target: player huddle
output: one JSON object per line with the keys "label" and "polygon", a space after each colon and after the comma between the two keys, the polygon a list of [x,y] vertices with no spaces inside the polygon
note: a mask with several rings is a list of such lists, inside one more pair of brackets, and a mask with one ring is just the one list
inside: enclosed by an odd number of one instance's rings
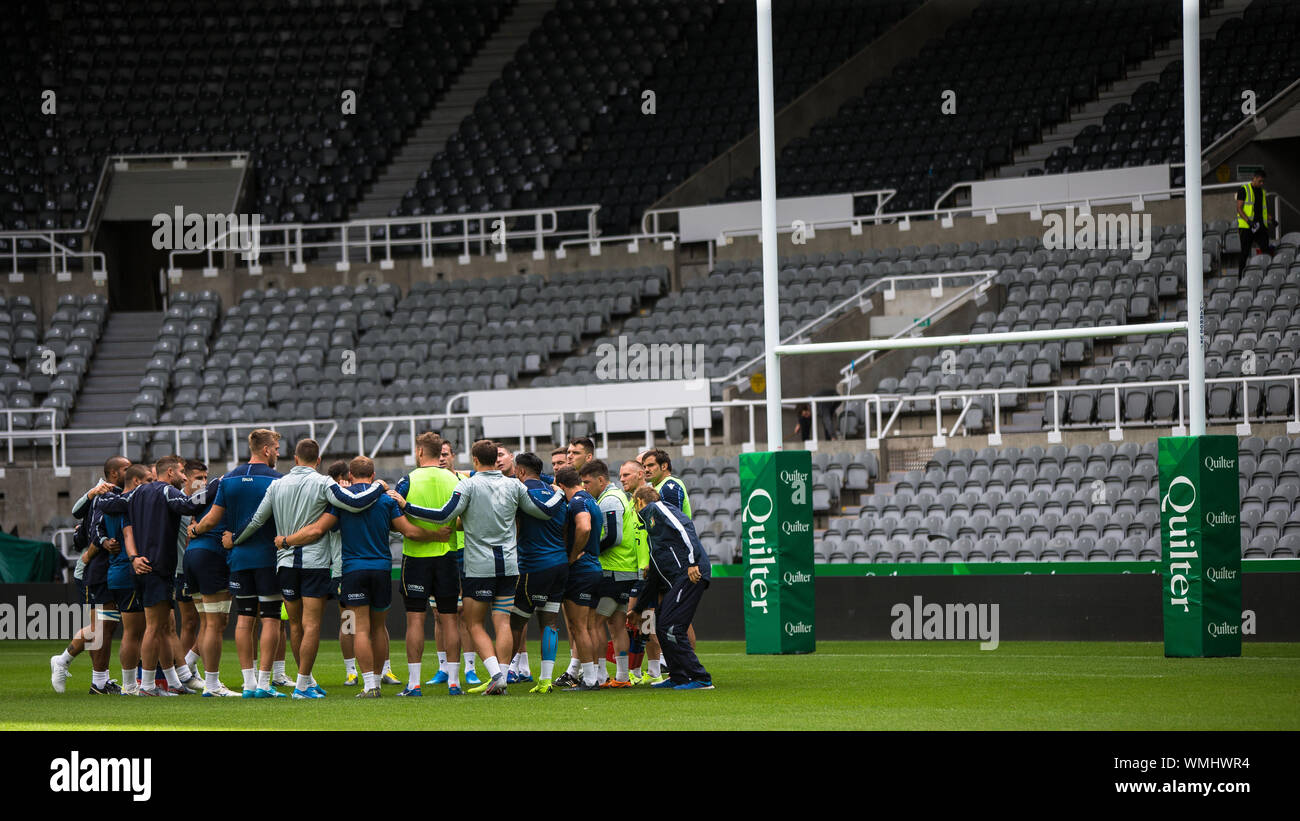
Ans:
{"label": "player huddle", "polygon": [[[381,683],[399,684],[388,661],[387,611],[392,605],[390,532],[402,534],[401,597],[406,613],[407,684],[398,696],[420,696],[427,613],[432,603],[439,670],[426,684],[446,685],[448,694],[504,695],[510,683],[531,682],[533,693],[614,689],[644,684],[658,688],[712,689],[712,680],[695,655],[691,619],[710,578],[710,564],[691,523],[689,498],[665,451],[650,450],[611,473],[587,438],[551,452],[550,476],[539,457],[484,439],[471,445],[472,472],[457,471],[451,444],[430,431],[415,438],[416,468],[391,488],[376,478],[374,462],[363,455],[320,472],[320,448],[311,438],[298,441],[289,473],[276,471],[280,435],[262,428],[249,434],[249,461],[209,482],[204,464],[169,456],[148,467],[116,456],[105,464],[104,479],[72,508],[87,546],[76,571],[87,602],[95,604],[92,626],[50,661],[53,687],[62,693],[74,655],[90,648],[94,694],[179,695],[196,692],[208,697],[317,699],[327,695],[313,677],[326,599],[337,598],[341,609],[340,639],[348,685],[362,684],[358,698],[379,698]],[[219,676],[223,637],[232,608],[237,616],[235,642],[243,680],[239,693],[226,687]],[[541,671],[533,681],[526,647],[527,628],[535,613],[541,630]],[[117,623],[125,627],[119,649],[123,686],[108,679],[109,646]],[[569,637],[569,667],[555,677],[560,619]],[[298,671],[296,682],[284,676],[284,620]],[[488,676],[481,681],[474,666],[480,658]],[[172,603],[181,611],[179,633]]]}

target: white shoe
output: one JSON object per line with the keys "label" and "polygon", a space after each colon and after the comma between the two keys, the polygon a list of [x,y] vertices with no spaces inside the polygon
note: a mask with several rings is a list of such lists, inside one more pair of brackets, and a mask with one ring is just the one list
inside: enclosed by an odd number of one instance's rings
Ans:
{"label": "white shoe", "polygon": [[52,687],[56,693],[64,693],[66,689],[66,681],[69,676],[69,670],[66,664],[62,662],[60,655],[50,657],[51,681]]}
{"label": "white shoe", "polygon": [[228,688],[222,682],[217,689],[206,689],[203,694],[204,697],[233,697],[237,698],[241,697],[241,693],[233,691]]}
{"label": "white shoe", "polygon": [[133,680],[124,685],[121,685],[122,695],[131,696],[139,695],[139,684]]}
{"label": "white shoe", "polygon": [[193,676],[181,683],[183,687],[193,693],[201,693],[206,689],[204,684],[197,676]]}
{"label": "white shoe", "polygon": [[290,680],[285,676],[282,675],[272,679],[272,686],[277,687],[294,686],[295,682]]}

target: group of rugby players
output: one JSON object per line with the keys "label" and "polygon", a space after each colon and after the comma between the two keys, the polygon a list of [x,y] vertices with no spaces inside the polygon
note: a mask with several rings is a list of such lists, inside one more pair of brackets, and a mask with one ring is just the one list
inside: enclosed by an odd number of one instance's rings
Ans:
{"label": "group of rugby players", "polygon": [[[93,666],[91,693],[166,696],[200,693],[206,697],[285,698],[276,686],[291,686],[294,700],[325,697],[313,675],[326,600],[339,600],[346,686],[363,685],[358,698],[378,698],[381,684],[401,684],[390,668],[386,613],[392,602],[390,531],[402,534],[401,593],[406,613],[407,683],[398,696],[420,696],[427,612],[432,601],[439,672],[425,684],[446,685],[448,693],[506,694],[509,683],[530,682],[534,693],[626,688],[641,684],[657,688],[712,689],[712,680],[695,655],[691,620],[711,573],[690,519],[690,500],[665,451],[651,450],[621,465],[615,478],[585,437],[552,451],[549,475],[539,457],[484,439],[471,446],[472,472],[457,471],[452,445],[430,431],[415,438],[416,468],[391,488],[376,478],[374,462],[365,456],[333,463],[323,475],[316,441],[298,441],[289,473],[276,472],[280,435],[260,428],[249,435],[249,461],[209,482],[204,463],[169,455],[148,466],[115,456],[105,464],[104,479],[73,505],[86,546],[75,571],[86,602],[95,605],[91,623],[50,663],[52,687],[63,693],[73,657],[88,650]],[[237,615],[235,641],[243,679],[242,691],[227,689],[218,675],[224,634],[232,608]],[[527,653],[527,625],[535,613],[541,629],[541,671],[534,682]],[[570,640],[568,669],[554,678],[560,619]],[[120,621],[121,686],[109,678],[110,644]],[[298,664],[296,682],[284,674],[286,643]],[[475,664],[481,660],[488,677],[479,680]]]}

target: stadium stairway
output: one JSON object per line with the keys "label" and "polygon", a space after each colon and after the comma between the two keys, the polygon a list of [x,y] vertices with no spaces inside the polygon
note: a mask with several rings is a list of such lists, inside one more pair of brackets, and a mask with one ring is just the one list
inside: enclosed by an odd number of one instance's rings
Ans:
{"label": "stadium stairway", "polygon": [[429,167],[435,155],[444,150],[448,138],[455,133],[466,116],[472,112],[475,104],[502,72],[521,46],[526,43],[531,32],[541,24],[543,17],[556,5],[556,0],[520,0],[503,21],[496,34],[488,40],[448,90],[442,101],[432,110],[411,137],[395,154],[391,162],[378,176],[355,210],[353,218],[382,218],[396,212],[403,198],[422,172]]}
{"label": "stadium stairway", "polygon": [[[1025,176],[1032,169],[1043,169],[1044,161],[1058,148],[1072,146],[1076,137],[1090,125],[1101,126],[1106,114],[1116,103],[1130,101],[1134,93],[1145,83],[1159,80],[1162,72],[1169,64],[1181,60],[1183,52],[1181,36],[1157,51],[1150,57],[1128,70],[1124,77],[1101,92],[1097,98],[1085,104],[1052,130],[1038,143],[1029,145],[1016,152],[1012,163],[998,169],[994,178],[1011,178]],[[1241,17],[1251,0],[1223,0],[1221,7],[1212,10],[1201,21],[1201,39],[1212,39],[1227,20]]]}
{"label": "stadium stairway", "polygon": [[[77,399],[69,427],[74,428],[120,427],[124,425],[162,326],[163,312],[117,312],[111,314],[88,371],[89,375]],[[68,450],[67,461],[69,465],[98,465],[120,450],[120,437],[110,434],[103,437],[80,439],[78,448]]]}

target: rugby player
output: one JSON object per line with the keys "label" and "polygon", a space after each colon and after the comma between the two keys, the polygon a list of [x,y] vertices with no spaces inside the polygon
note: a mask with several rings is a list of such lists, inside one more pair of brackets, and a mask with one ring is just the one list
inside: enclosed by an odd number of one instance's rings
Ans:
{"label": "rugby player", "polygon": [[[639,628],[629,632],[629,680],[636,684],[650,684],[659,679],[659,647],[652,632],[648,636]],[[649,570],[648,539],[639,517],[634,515],[633,519],[637,541],[637,559],[639,578],[629,595],[629,603],[634,600]],[[644,469],[638,460],[627,460],[620,466],[619,481],[629,502],[637,489],[646,485]],[[642,664],[647,655],[647,644],[650,651],[649,656],[654,674],[641,675]],[[606,655],[613,656],[612,641]]]}
{"label": "rugby player", "polygon": [[[446,657],[458,659],[460,651],[457,609],[460,596],[460,576],[457,548],[459,541],[455,523],[439,528],[417,520],[417,527],[434,532],[445,532],[448,539],[436,541],[415,540],[404,536],[401,572],[401,580],[406,616],[406,653],[408,668],[408,683],[398,696],[420,696],[426,613],[432,596],[435,606],[436,640],[440,661],[440,672],[444,674],[450,695],[460,695],[459,662],[445,662]],[[461,479],[455,472],[442,466],[445,443],[437,433],[427,431],[417,436],[415,452],[417,467],[394,486],[399,495],[422,507],[438,508],[447,503]]]}
{"label": "rugby player", "polygon": [[[561,505],[559,514],[547,520],[520,517],[517,524],[520,579],[517,586],[511,619],[516,649],[525,646],[527,624],[536,611],[541,627],[541,647],[542,655],[540,679],[530,692],[543,694],[551,691],[553,671],[557,653],[559,615],[568,574],[569,563],[565,545],[565,516],[568,505]],[[535,504],[545,505],[557,492],[541,479],[543,464],[534,453],[522,453],[515,460],[516,478],[525,485]],[[524,659],[523,666],[527,668],[526,651],[520,651]]]}
{"label": "rugby player", "polygon": [[[476,473],[459,484],[448,503],[438,510],[410,504],[398,494],[392,493],[409,517],[438,524],[447,523],[459,515],[463,519],[465,535],[463,590],[465,620],[490,676],[489,681],[470,691],[493,695],[506,695],[507,679],[497,660],[508,656],[513,646],[513,634],[510,628],[510,610],[514,601],[518,570],[515,518],[518,511],[542,520],[557,515],[560,499],[557,494],[545,505],[536,505],[523,485],[502,475],[496,467],[499,457],[496,444],[486,439],[473,444],[471,453]],[[490,609],[496,637],[494,643],[483,626]]]}
{"label": "rugby player", "polygon": [[557,447],[551,453],[550,458],[552,469],[552,474],[556,473],[563,467],[569,466],[568,451],[566,447]]}
{"label": "rugby player", "polygon": [[570,442],[567,449],[568,462],[567,466],[575,470],[579,470],[594,457],[594,442],[588,437],[579,437]]}
{"label": "rugby player", "polygon": [[[464,659],[464,680],[466,685],[473,687],[481,683],[476,673],[475,665],[477,654],[473,649],[473,643],[469,635],[469,630],[464,620],[462,599],[458,596],[457,605],[457,627],[459,643]],[[439,671],[426,684],[449,684],[449,675],[442,667],[447,663],[448,655],[442,647],[445,642],[442,636],[440,622],[435,619],[434,628],[434,637],[439,663]],[[444,439],[441,452],[441,467],[453,472],[461,479],[469,478],[470,474],[456,469],[454,447],[449,440]],[[459,525],[455,547],[458,572],[463,570],[463,550],[464,544],[463,525]]]}
{"label": "rugby player", "polygon": [[[138,695],[139,689],[136,672],[140,661],[140,651],[145,629],[145,618],[141,601],[135,585],[135,576],[124,547],[124,533],[125,513],[105,512],[98,526],[98,540],[112,552],[107,577],[109,591],[117,605],[123,627],[123,634],[119,646],[119,660],[122,677],[121,693],[125,695]],[[123,473],[123,496],[128,498],[133,491],[150,480],[151,472],[148,466],[137,464],[128,467]]]}
{"label": "rugby player", "polygon": [[[177,635],[178,639],[173,652],[178,661],[177,667],[183,681],[188,682],[187,672],[197,682],[197,668],[195,664],[200,655],[196,652],[197,637],[201,628],[202,614],[196,605],[184,569],[184,558],[189,537],[188,530],[193,518],[184,514],[177,536],[177,573],[174,583],[174,597],[179,614],[180,628]],[[183,462],[182,471],[184,482],[182,489],[187,496],[193,496],[206,487],[208,476],[208,466],[199,459],[188,459]]]}
{"label": "rugby player", "polygon": [[630,501],[619,486],[610,481],[608,465],[602,460],[594,460],[584,465],[579,474],[585,490],[596,499],[602,515],[602,534],[599,560],[602,570],[602,579],[598,592],[593,640],[600,646],[599,641],[607,633],[613,644],[616,663],[615,679],[608,679],[608,672],[603,662],[598,665],[598,672],[603,673],[601,685],[616,688],[632,686],[629,676],[629,636],[625,626],[628,601],[639,579],[636,514]]}
{"label": "rugby player", "polygon": [[[209,531],[191,536],[185,549],[185,577],[187,590],[198,600],[195,605],[200,617],[197,645],[204,670],[204,697],[237,697],[242,694],[229,689],[220,679],[220,664],[223,648],[224,633],[228,623],[232,602],[229,584],[230,574],[228,554],[219,535],[227,531],[223,525]],[[220,488],[222,476],[208,481],[194,497],[203,501],[203,508],[192,517],[189,533],[194,533],[194,523],[207,517],[213,507]]]}
{"label": "rugby player", "polygon": [[[340,619],[339,642],[344,664],[344,686],[356,686],[360,681],[356,666],[354,647],[354,632],[350,617],[345,617],[341,590],[342,570],[341,536],[337,526],[326,533],[323,537],[327,544],[330,557],[330,572],[331,576],[327,600],[332,599],[338,602],[340,610]],[[344,487],[349,487],[352,481],[346,460],[336,460],[330,464],[327,472],[330,477]]]}
{"label": "rugby player", "polygon": [[[569,572],[565,591],[564,602],[572,652],[569,670],[555,684],[570,690],[598,690],[596,665],[597,649],[593,628],[601,575],[599,557],[602,532],[602,518],[599,504],[581,486],[581,480],[577,470],[568,466],[557,473],[556,482],[567,502],[565,542],[569,561]],[[581,679],[574,678],[580,672]]]}
{"label": "rugby player", "polygon": [[[344,603],[354,614],[356,630],[355,646],[363,677],[363,690],[357,698],[377,698],[381,696],[378,659],[388,657],[388,637],[383,623],[392,598],[391,573],[392,562],[388,544],[390,529],[415,540],[448,541],[448,530],[432,531],[416,526],[404,516],[395,500],[382,495],[364,510],[356,511],[331,505],[319,518],[287,536],[277,537],[277,541],[290,549],[315,543],[337,524],[342,538]],[[368,488],[384,486],[375,482],[373,459],[359,455],[348,464],[353,483],[348,489],[358,495],[367,494]]]}

